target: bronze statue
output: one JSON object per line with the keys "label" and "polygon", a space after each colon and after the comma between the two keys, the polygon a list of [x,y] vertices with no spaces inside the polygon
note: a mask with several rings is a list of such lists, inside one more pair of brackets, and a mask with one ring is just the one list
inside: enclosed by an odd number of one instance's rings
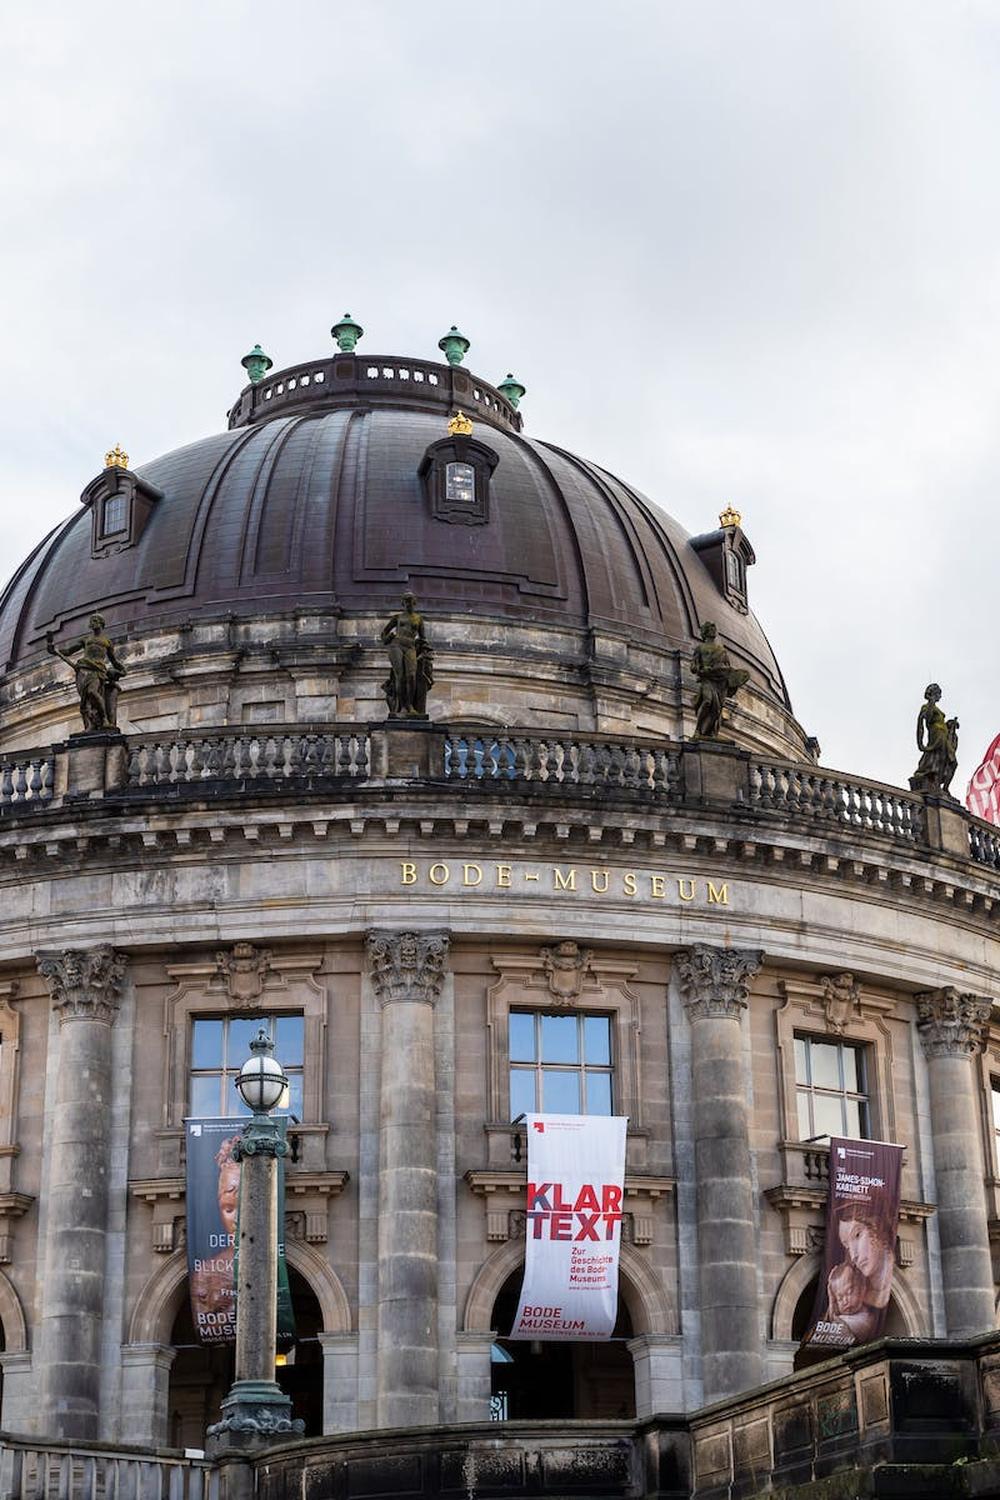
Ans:
{"label": "bronze statue", "polygon": [[[70,644],[66,652],[55,646],[53,632],[46,634],[46,649],[67,663],[75,672],[81,715],[85,731],[117,730],[117,712],[118,682],[127,670],[117,655],[113,643],[104,631],[105,619],[97,612],[89,620],[89,633]],[[80,653],[74,661],[72,653]]]}
{"label": "bronze statue", "polygon": [[942,690],[938,684],[930,683],[925,690],[925,700],[918,714],[916,729],[917,748],[922,752],[916,771],[910,779],[911,790],[934,793],[951,797],[950,784],[957,767],[957,752],[959,721],[955,718],[946,719],[939,702]]}
{"label": "bronze statue", "polygon": [[699,683],[695,704],[697,718],[695,738],[718,738],[725,703],[748,681],[750,675],[747,670],[732,668],[726,649],[717,639],[717,626],[711,622],[705,622],[701,628],[701,643],[696,647],[692,657],[692,670]]}
{"label": "bronze statue", "polygon": [[390,676],[383,685],[390,718],[426,718],[426,702],[429,689],[433,684],[433,655],[425,636],[423,617],[415,610],[416,600],[414,593],[408,592],[403,595],[402,608],[390,617],[381,633],[381,641],[387,645],[390,663]]}

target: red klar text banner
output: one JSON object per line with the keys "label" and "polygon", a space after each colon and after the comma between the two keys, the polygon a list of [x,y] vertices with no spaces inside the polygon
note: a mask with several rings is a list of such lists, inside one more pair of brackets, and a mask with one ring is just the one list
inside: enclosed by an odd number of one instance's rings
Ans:
{"label": "red klar text banner", "polygon": [[616,1323],[627,1118],[529,1113],[526,1117],[528,1140],[525,1274],[511,1339],[584,1340],[610,1338]]}

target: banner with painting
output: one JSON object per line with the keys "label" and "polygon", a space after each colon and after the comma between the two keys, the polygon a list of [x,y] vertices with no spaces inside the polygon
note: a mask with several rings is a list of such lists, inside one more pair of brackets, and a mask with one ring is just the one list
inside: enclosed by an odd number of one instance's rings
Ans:
{"label": "banner with painting", "polygon": [[[192,1316],[197,1337],[204,1344],[234,1343],[236,1328],[236,1259],[240,1174],[240,1165],[232,1151],[242,1132],[239,1118],[186,1120],[187,1257]],[[278,1343],[294,1342],[294,1325],[284,1246],[284,1158],[278,1158]],[[273,1120],[283,1134],[288,1123],[283,1116]]]}
{"label": "banner with painting", "polygon": [[525,1273],[510,1339],[567,1341],[609,1339],[616,1323],[627,1117],[539,1114],[526,1114],[528,1148]]}
{"label": "banner with painting", "polygon": [[830,1166],[824,1258],[811,1322],[803,1339],[803,1345],[833,1351],[869,1342],[883,1335],[892,1286],[899,1205],[902,1146],[876,1141],[831,1137]]}

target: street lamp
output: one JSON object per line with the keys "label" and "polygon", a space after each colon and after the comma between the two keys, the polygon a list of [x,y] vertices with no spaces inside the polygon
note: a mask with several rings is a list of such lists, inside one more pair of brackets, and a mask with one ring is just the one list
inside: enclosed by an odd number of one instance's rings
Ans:
{"label": "street lamp", "polygon": [[235,1449],[248,1450],[265,1445],[279,1435],[302,1435],[305,1423],[291,1417],[291,1402],[274,1380],[277,1307],[278,1206],[277,1196],[278,1158],[287,1154],[287,1143],[269,1111],[278,1104],[288,1085],[288,1078],[273,1055],[273,1043],[263,1027],[250,1044],[251,1053],[234,1084],[252,1114],[232,1152],[241,1165],[237,1259],[235,1380],[222,1405],[222,1419],[207,1430],[209,1454]]}

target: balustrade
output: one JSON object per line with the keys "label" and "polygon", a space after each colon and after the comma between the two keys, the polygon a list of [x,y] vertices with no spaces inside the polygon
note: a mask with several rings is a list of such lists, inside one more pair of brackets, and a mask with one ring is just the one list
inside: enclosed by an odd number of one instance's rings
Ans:
{"label": "balustrade", "polygon": [[0,763],[0,806],[27,803],[41,803],[51,799],[54,767],[54,758],[52,754],[36,754],[21,760],[13,760]]}
{"label": "balustrade", "polygon": [[817,768],[790,763],[753,760],[750,771],[750,803],[752,807],[841,824],[849,828],[878,833],[915,843],[923,837],[923,804],[919,797],[894,788],[846,777]]}
{"label": "balustrade", "polygon": [[181,1456],[133,1452],[126,1449],[94,1448],[5,1436],[0,1439],[0,1500],[219,1500],[219,1471],[207,1461]]}
{"label": "balustrade", "polygon": [[369,735],[353,731],[305,733],[279,730],[272,732],[220,732],[214,735],[130,739],[125,785],[135,787],[206,782],[279,782],[293,779],[364,778],[369,772]]}
{"label": "balustrade", "polygon": [[564,786],[601,786],[653,793],[670,800],[679,796],[680,766],[678,749],[668,746],[508,734],[493,736],[461,735],[445,737],[444,777],[457,780],[555,783]]}

